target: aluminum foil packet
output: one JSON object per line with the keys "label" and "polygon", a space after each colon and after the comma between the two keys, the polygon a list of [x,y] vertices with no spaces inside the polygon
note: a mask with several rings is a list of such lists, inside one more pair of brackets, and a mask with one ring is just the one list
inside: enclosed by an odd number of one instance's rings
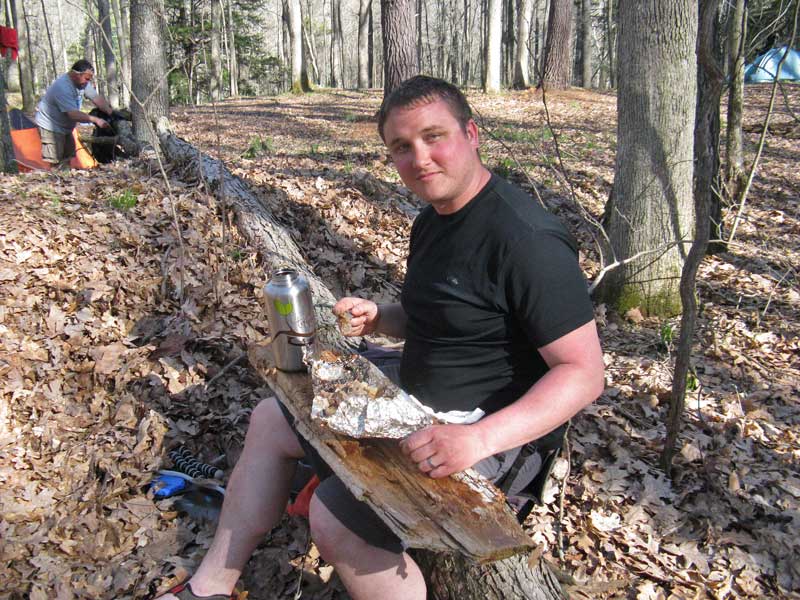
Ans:
{"label": "aluminum foil packet", "polygon": [[426,426],[438,423],[473,423],[484,415],[483,410],[437,413],[401,389],[383,375],[377,367],[363,357],[355,354],[341,354],[327,349],[314,356],[308,358],[314,393],[311,414],[312,418],[323,423],[335,432],[357,438],[383,438],[400,439]]}

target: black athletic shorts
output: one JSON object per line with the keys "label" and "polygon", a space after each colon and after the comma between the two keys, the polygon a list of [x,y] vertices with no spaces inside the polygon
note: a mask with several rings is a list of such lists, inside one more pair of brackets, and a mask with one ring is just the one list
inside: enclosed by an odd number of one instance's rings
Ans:
{"label": "black athletic shorts", "polygon": [[[405,550],[403,543],[369,506],[366,502],[357,499],[305,438],[299,434],[294,426],[295,419],[288,409],[279,402],[280,407],[302,446],[307,460],[321,481],[314,494],[341,523],[369,544],[399,554]],[[500,481],[508,474],[521,451],[522,447],[518,447],[486,458],[474,465],[472,468],[493,482]],[[508,496],[513,496],[527,487],[541,470],[542,460],[538,452],[533,452],[524,462],[514,475],[514,482],[504,484]],[[365,356],[378,365],[390,377],[390,368],[395,361],[376,359],[368,352],[363,352]]]}

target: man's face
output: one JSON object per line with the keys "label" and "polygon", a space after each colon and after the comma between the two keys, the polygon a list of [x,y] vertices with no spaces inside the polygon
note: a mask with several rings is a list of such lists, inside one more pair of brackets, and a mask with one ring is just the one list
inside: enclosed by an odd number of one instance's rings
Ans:
{"label": "man's face", "polygon": [[384,125],[384,138],[391,157],[405,185],[422,199],[432,204],[435,210],[441,214],[448,214],[459,210],[478,192],[484,170],[477,154],[478,142],[477,125],[470,119],[465,132],[451,112],[449,105],[440,98],[407,107],[394,109],[389,114]]}
{"label": "man's face", "polygon": [[94,75],[93,71],[88,70],[80,73],[73,71],[70,72],[72,80],[77,89],[84,89],[88,83],[92,81]]}

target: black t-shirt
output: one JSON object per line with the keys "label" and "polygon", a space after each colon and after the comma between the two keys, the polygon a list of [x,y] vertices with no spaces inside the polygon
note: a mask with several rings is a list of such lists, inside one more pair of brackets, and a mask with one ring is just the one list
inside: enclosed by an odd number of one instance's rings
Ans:
{"label": "black t-shirt", "polygon": [[439,215],[429,205],[419,214],[412,227],[407,274],[400,299],[408,319],[401,371],[402,388],[438,411],[482,409],[490,414],[514,402],[549,370],[537,350],[592,320],[593,311],[585,280],[578,265],[576,243],[557,218],[547,212],[528,195],[494,174],[483,190],[462,209],[451,215]]}

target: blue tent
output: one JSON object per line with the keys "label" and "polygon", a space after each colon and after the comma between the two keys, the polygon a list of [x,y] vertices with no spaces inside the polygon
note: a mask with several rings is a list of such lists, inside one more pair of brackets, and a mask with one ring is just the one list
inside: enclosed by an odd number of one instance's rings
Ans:
{"label": "blue tent", "polygon": [[[779,63],[787,49],[786,45],[779,48],[774,48],[757,57],[753,62],[745,67],[745,82],[749,83],[770,82],[774,81]],[[794,49],[790,49],[787,57],[781,69],[779,80],[800,81],[800,52]]]}

